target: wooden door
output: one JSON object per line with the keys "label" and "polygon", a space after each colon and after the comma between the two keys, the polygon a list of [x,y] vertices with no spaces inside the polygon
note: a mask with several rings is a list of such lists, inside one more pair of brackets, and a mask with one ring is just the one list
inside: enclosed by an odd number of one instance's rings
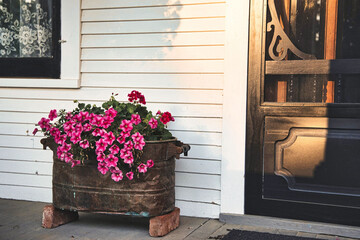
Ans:
{"label": "wooden door", "polygon": [[248,95],[246,165],[245,213],[250,214],[356,225],[360,225],[360,5],[360,1],[352,0],[251,0]]}

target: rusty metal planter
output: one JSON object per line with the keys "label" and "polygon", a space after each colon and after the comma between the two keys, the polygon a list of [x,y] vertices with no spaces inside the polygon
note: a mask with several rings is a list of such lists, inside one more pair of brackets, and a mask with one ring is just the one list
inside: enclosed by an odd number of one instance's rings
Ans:
{"label": "rusty metal planter", "polygon": [[149,217],[157,216],[165,214],[174,210],[175,204],[175,158],[179,158],[180,153],[189,151],[189,145],[184,144],[176,139],[164,141],[156,141],[146,142],[143,152],[142,158],[145,160],[152,159],[156,165],[145,174],[140,174],[140,178],[135,178],[131,181],[124,178],[121,182],[115,182],[110,178],[109,173],[104,175],[97,170],[97,162],[95,158],[90,159],[83,165],[78,165],[73,168],[68,164],[59,160],[56,153],[57,149],[57,144],[50,138],[44,138],[41,141],[45,149],[47,145],[53,152],[53,204],[56,208],[74,211],[80,211],[134,215]]}

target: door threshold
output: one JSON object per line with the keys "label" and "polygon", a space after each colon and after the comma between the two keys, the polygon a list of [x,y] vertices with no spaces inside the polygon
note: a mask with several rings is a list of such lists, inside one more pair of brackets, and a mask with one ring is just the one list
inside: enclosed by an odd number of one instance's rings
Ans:
{"label": "door threshold", "polygon": [[221,213],[219,219],[220,221],[228,224],[232,224],[248,226],[258,227],[283,230],[303,232],[319,234],[331,235],[352,238],[360,238],[360,227],[317,222],[316,222],[288,219],[279,218],[263,216],[249,215],[231,214],[227,214]]}

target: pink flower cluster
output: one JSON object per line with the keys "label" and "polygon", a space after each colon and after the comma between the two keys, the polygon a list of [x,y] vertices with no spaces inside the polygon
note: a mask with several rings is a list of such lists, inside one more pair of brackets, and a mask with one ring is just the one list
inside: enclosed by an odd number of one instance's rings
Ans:
{"label": "pink flower cluster", "polygon": [[[72,167],[78,165],[82,162],[74,158],[72,151],[73,146],[78,146],[84,149],[88,149],[90,145],[89,141],[83,137],[84,133],[89,132],[95,137],[99,137],[95,144],[95,151],[98,164],[98,169],[103,175],[111,171],[111,178],[115,181],[119,181],[123,179],[123,172],[118,168],[119,161],[129,165],[130,168],[134,162],[134,150],[143,150],[145,143],[144,137],[138,132],[132,133],[133,127],[141,123],[141,117],[137,114],[133,114],[130,120],[123,119],[118,127],[121,131],[117,137],[112,131],[106,132],[111,125],[117,115],[117,111],[111,108],[106,111],[104,115],[99,115],[82,111],[75,115],[68,113],[66,117],[67,121],[63,124],[63,135],[60,130],[52,125],[50,121],[57,117],[56,110],[51,110],[48,118],[42,118],[38,123],[41,128],[46,130],[53,137],[55,142],[59,145],[57,149],[57,155],[60,160],[70,163]],[[142,163],[137,167],[138,172],[143,173],[147,173],[147,168],[151,168],[154,164],[153,160],[148,160],[146,164]],[[125,175],[130,181],[134,176],[134,171],[128,171]],[[36,135],[37,128],[32,132]]]}
{"label": "pink flower cluster", "polygon": [[[162,125],[175,120],[169,112],[159,112],[153,117],[149,111],[141,116],[146,116],[143,120],[139,114],[126,115],[127,119],[115,109],[106,107],[107,110],[102,114],[89,113],[88,110],[81,111],[79,108],[74,111],[65,113],[64,111],[51,110],[47,118],[41,118],[38,124],[46,136],[51,136],[58,145],[57,152],[57,158],[68,163],[73,167],[80,164],[90,152],[95,152],[96,158],[98,163],[97,167],[99,172],[103,174],[110,173],[113,180],[117,182],[121,180],[126,176],[127,179],[132,180],[136,172],[141,173],[146,173],[148,169],[154,166],[154,161],[150,158],[145,164],[138,161],[146,143],[145,142],[144,136],[150,137],[154,133],[158,134],[157,129],[160,125],[160,131],[165,131]],[[130,102],[146,104],[145,97],[139,92],[134,90],[127,96]],[[60,120],[55,123],[50,123],[59,116],[60,114]],[[33,135],[37,133],[38,129],[34,128]],[[96,112],[98,109],[95,105]],[[116,100],[112,97],[112,101]]]}

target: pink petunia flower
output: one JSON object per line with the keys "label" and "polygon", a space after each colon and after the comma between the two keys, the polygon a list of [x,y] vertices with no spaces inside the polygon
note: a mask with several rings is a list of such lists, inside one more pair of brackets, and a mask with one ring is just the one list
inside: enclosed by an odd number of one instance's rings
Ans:
{"label": "pink petunia flower", "polygon": [[60,130],[59,129],[54,127],[55,128],[51,128],[50,133],[50,135],[54,137],[54,138],[60,135]]}
{"label": "pink petunia flower", "polygon": [[50,119],[44,118],[45,117],[41,118],[39,122],[38,123],[39,126],[43,129],[49,130],[51,128],[50,123]]}
{"label": "pink petunia flower", "polygon": [[120,157],[123,159],[127,159],[125,158],[129,155],[133,156],[131,151],[125,148],[124,148],[120,150]]}
{"label": "pink petunia flower", "polygon": [[73,168],[74,167],[78,165],[80,165],[80,160],[73,160],[72,163],[71,167]]}
{"label": "pink petunia flower", "polygon": [[51,110],[48,117],[50,120],[51,121],[57,117],[57,113],[56,109],[52,109],[54,110]]}
{"label": "pink petunia flower", "polygon": [[128,150],[132,150],[134,146],[134,145],[132,141],[126,141],[128,142],[124,143],[124,148]]}
{"label": "pink petunia flower", "polygon": [[100,172],[105,175],[108,171],[109,170],[107,166],[106,167],[106,163],[99,162],[98,164],[98,168],[99,172]]}
{"label": "pink petunia flower", "polygon": [[109,154],[107,158],[105,160],[106,163],[109,168],[112,167],[117,167],[118,159],[117,157],[112,154]]}
{"label": "pink petunia flower", "polygon": [[96,126],[99,127],[103,127],[103,124],[104,120],[102,116],[100,116],[96,115],[93,119],[92,117],[91,123],[90,121],[91,124]]}
{"label": "pink petunia flower", "polygon": [[92,126],[88,123],[86,123],[85,125],[84,123],[83,130],[83,131],[87,132],[92,130]]}
{"label": "pink petunia flower", "polygon": [[120,149],[115,143],[114,145],[112,145],[109,149],[111,153],[115,155],[115,154],[119,153]]}
{"label": "pink petunia flower", "polygon": [[109,108],[105,113],[106,116],[111,116],[109,117],[115,118],[118,112],[113,108]]}
{"label": "pink petunia flower", "polygon": [[130,180],[132,180],[134,175],[134,173],[133,172],[130,172],[126,173],[127,178]]}
{"label": "pink petunia flower", "polygon": [[102,162],[104,162],[106,158],[105,154],[103,152],[99,152],[98,154],[97,152],[97,161]]}
{"label": "pink petunia flower", "polygon": [[64,143],[62,146],[59,147],[64,151],[67,152],[71,150],[71,144]]}
{"label": "pink petunia flower", "polygon": [[79,146],[80,144],[80,147],[84,149],[89,148],[89,144],[88,140],[84,139],[86,140],[80,141]]}
{"label": "pink petunia flower", "polygon": [[151,168],[155,165],[154,164],[153,160],[149,159],[147,162],[146,166],[149,168]]}
{"label": "pink petunia flower", "polygon": [[133,128],[133,126],[131,120],[124,120],[126,119],[122,120],[122,121],[119,127],[122,131],[126,132],[130,132]]}
{"label": "pink petunia flower", "polygon": [[123,136],[125,135],[120,135],[117,139],[117,140],[120,144],[124,144],[126,140],[127,139]]}
{"label": "pink petunia flower", "polygon": [[150,127],[153,129],[157,128],[158,124],[158,122],[155,118],[151,118],[149,122]]}
{"label": "pink petunia flower", "polygon": [[144,137],[138,132],[136,133],[131,136],[133,140],[134,144],[134,148],[140,150],[142,150],[145,145]]}
{"label": "pink petunia flower", "polygon": [[54,140],[57,144],[62,145],[65,143],[66,139],[66,135],[64,133],[63,135],[59,135],[55,137],[54,136]]}
{"label": "pink petunia flower", "polygon": [[87,112],[82,111],[80,112],[74,116],[74,119],[79,122],[83,122],[87,120],[89,117],[89,113]]}
{"label": "pink petunia flower", "polygon": [[109,132],[105,134],[104,134],[103,138],[105,142],[109,145],[113,144],[113,143],[115,140],[115,136],[113,132]]}
{"label": "pink petunia flower", "polygon": [[101,134],[101,130],[103,129],[97,128],[93,130],[92,135],[95,136],[100,136]]}
{"label": "pink petunia flower", "polygon": [[83,131],[83,127],[81,123],[79,123],[75,125],[75,131],[78,132],[82,132]]}
{"label": "pink petunia flower", "polygon": [[131,121],[133,124],[137,125],[141,123],[141,119],[140,115],[136,114],[132,114]]}
{"label": "pink petunia flower", "polygon": [[113,118],[110,116],[107,116],[103,117],[103,123],[102,127],[107,128],[109,128],[111,125],[113,121],[114,123],[114,118]]}
{"label": "pink petunia flower", "polygon": [[72,113],[71,112],[67,112],[65,118],[66,119],[68,120],[72,119]]}
{"label": "pink petunia flower", "polygon": [[35,128],[32,133],[34,135],[36,135],[37,131],[38,133],[38,128]]}
{"label": "pink petunia flower", "polygon": [[73,161],[73,155],[70,153],[64,153],[64,160],[67,164],[68,163]]}
{"label": "pink petunia flower", "polygon": [[131,154],[129,154],[125,156],[124,163],[126,163],[130,165],[131,166],[134,161],[133,155]]}
{"label": "pink petunia flower", "polygon": [[138,171],[141,173],[146,173],[147,171],[147,166],[145,164],[141,163],[138,167]]}
{"label": "pink petunia flower", "polygon": [[121,170],[116,170],[112,172],[111,178],[115,181],[117,182],[123,179],[123,174]]}
{"label": "pink petunia flower", "polygon": [[102,139],[99,139],[96,143],[96,147],[97,151],[102,152],[104,152],[106,149],[108,145],[104,140],[105,139],[100,138]]}
{"label": "pink petunia flower", "polygon": [[79,132],[74,132],[74,135],[73,133],[70,139],[70,141],[74,143],[75,144],[81,141],[81,133]]}

